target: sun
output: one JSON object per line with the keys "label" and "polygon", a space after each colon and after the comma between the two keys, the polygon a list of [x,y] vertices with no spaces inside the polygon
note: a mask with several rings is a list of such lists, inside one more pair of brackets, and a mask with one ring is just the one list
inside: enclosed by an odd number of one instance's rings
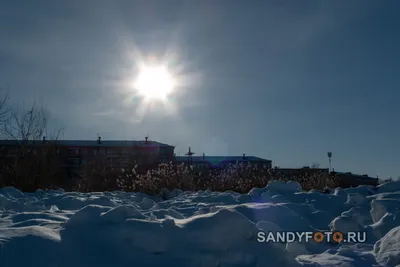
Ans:
{"label": "sun", "polygon": [[174,87],[174,80],[172,76],[164,65],[157,66],[141,66],[140,70],[134,85],[139,94],[147,100],[165,100],[172,91]]}

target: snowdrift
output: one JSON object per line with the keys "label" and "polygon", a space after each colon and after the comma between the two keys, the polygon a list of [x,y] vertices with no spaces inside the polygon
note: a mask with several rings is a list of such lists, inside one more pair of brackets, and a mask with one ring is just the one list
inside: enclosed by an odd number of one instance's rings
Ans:
{"label": "snowdrift", "polygon": [[[0,188],[0,267],[24,266],[58,267],[115,266],[206,266],[234,267],[243,266],[340,266],[344,267],[393,266],[400,265],[400,182],[393,182],[377,187],[361,186],[356,188],[331,190],[326,194],[316,191],[302,192],[298,183],[276,181],[263,188],[254,188],[248,195],[231,192],[219,193],[207,191],[199,192],[163,191],[163,197],[150,197],[141,193],[110,192],[86,194],[51,190],[25,194],[13,188]],[[257,234],[259,230],[268,231],[340,231],[345,233],[349,231],[363,231],[368,233],[367,242],[362,244],[304,243],[257,243]]]}

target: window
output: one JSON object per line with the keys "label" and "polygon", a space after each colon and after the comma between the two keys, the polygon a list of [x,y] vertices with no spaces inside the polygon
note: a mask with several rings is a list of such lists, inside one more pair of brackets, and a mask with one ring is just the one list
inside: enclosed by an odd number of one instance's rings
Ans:
{"label": "window", "polygon": [[74,156],[79,155],[79,149],[77,148],[69,148],[68,151],[69,156]]}

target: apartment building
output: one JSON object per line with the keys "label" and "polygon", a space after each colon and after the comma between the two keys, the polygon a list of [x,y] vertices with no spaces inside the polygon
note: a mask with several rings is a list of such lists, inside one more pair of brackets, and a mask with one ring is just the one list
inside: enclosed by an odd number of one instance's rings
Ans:
{"label": "apartment building", "polygon": [[1,155],[13,158],[13,152],[18,147],[23,147],[36,153],[47,149],[52,148],[53,156],[58,158],[61,165],[66,168],[67,172],[71,175],[92,160],[102,158],[111,166],[116,166],[124,164],[128,160],[139,160],[142,165],[156,165],[162,162],[172,161],[174,158],[174,147],[169,145],[154,141],[151,141],[146,138],[142,141],[102,140],[100,136],[97,140],[59,140],[55,141],[39,140],[26,140],[22,141],[16,140],[0,140],[0,151]]}

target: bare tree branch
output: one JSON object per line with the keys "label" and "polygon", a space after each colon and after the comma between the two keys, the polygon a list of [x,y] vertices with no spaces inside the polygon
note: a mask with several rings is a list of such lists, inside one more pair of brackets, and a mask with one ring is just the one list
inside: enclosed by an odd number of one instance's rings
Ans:
{"label": "bare tree branch", "polygon": [[7,92],[0,100],[0,136],[4,136],[5,135],[3,130],[5,122],[6,122],[10,115],[9,98],[9,96]]}
{"label": "bare tree branch", "polygon": [[64,128],[60,128],[60,129],[53,131],[55,132],[49,133],[48,133],[47,129],[46,132],[46,139],[54,141],[60,140],[61,136],[62,137],[64,133]]}
{"label": "bare tree branch", "polygon": [[30,108],[25,110],[15,110],[11,112],[9,117],[5,121],[3,129],[4,135],[8,138],[16,140],[40,140],[43,136],[47,129],[47,126],[49,114],[49,110],[43,105],[38,105],[35,101]]}

